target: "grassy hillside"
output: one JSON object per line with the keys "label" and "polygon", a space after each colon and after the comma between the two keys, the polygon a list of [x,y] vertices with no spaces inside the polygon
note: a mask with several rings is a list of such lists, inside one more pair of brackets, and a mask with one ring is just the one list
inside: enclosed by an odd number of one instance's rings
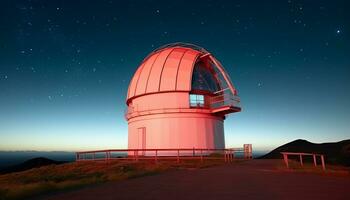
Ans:
{"label": "grassy hillside", "polygon": [[197,160],[182,161],[179,165],[173,160],[169,161],[161,161],[155,164],[151,161],[138,161],[140,162],[126,161],[94,162],[93,161],[85,162],[78,162],[55,165],[51,165],[38,168],[34,168],[26,171],[0,175],[0,199],[21,199],[53,191],[65,190],[80,187],[86,185],[126,179],[141,176],[159,173],[160,172],[173,169],[183,169],[207,167],[213,165],[215,165],[223,161],[206,161],[203,163]]}
{"label": "grassy hillside", "polygon": [[312,143],[308,141],[299,139],[281,146],[275,149],[269,153],[259,158],[266,159],[277,159],[282,158],[281,152],[301,152],[314,153],[325,154],[326,163],[339,165],[350,166],[350,140],[344,140],[339,142],[331,143],[322,143],[320,144]]}

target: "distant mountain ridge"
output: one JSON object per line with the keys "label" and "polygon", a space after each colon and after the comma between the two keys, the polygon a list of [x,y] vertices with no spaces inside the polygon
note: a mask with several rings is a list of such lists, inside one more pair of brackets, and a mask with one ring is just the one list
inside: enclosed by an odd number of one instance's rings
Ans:
{"label": "distant mountain ridge", "polygon": [[52,160],[63,161],[74,161],[75,159],[75,152],[65,151],[0,151],[0,170],[1,170],[8,167],[22,163],[27,160],[34,158],[41,157],[47,158]]}
{"label": "distant mountain ridge", "polygon": [[14,165],[6,168],[0,171],[0,174],[10,173],[14,172],[18,172],[40,167],[55,164],[59,164],[68,163],[65,161],[57,161],[42,157],[40,157],[36,158],[30,159],[20,164]]}
{"label": "distant mountain ridge", "polygon": [[350,139],[332,143],[322,143],[318,144],[316,143],[312,143],[306,140],[299,139],[283,145],[273,150],[267,154],[258,158],[265,159],[277,159],[282,158],[281,152],[298,152],[313,153],[324,154],[327,163],[333,164],[337,164],[346,166],[350,166]]}

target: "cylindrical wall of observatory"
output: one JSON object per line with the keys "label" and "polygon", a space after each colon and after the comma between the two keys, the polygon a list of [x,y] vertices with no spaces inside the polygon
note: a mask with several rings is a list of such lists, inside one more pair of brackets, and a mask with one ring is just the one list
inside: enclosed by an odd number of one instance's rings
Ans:
{"label": "cylindrical wall of observatory", "polygon": [[[224,137],[223,118],[214,116],[207,113],[197,113],[170,113],[146,115],[132,118],[128,122],[128,149],[167,149],[190,148],[199,148],[220,149],[225,148]],[[177,152],[163,152],[159,151],[158,155],[173,155]],[[154,152],[144,152],[143,155],[154,155]],[[183,155],[186,152],[182,152]]]}

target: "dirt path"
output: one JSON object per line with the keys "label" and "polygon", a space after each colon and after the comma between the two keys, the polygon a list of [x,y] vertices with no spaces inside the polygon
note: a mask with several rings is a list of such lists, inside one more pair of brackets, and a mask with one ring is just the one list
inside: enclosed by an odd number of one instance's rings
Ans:
{"label": "dirt path", "polygon": [[244,163],[220,166],[211,168],[196,170],[192,170],[174,171],[152,176],[143,177],[122,181],[104,184],[66,193],[58,194],[54,196],[45,197],[45,199],[59,200],[82,199],[96,199],[100,200],[113,199],[172,199],[176,200],[183,199],[272,199],[329,199],[333,200],[340,199],[350,199],[350,176],[341,177],[322,175],[310,173],[282,172],[274,170],[277,160],[253,160]]}

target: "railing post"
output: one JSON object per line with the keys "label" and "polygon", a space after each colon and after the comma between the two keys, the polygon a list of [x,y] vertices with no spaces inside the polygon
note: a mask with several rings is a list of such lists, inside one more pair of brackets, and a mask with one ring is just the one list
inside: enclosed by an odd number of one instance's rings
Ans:
{"label": "railing post", "polygon": [[324,156],[322,155],[321,155],[321,159],[322,167],[325,172],[326,169],[324,160]]}
{"label": "railing post", "polygon": [[138,150],[136,150],[136,161],[138,161],[138,158],[139,154]]}
{"label": "railing post", "polygon": [[180,160],[179,155],[179,148],[177,151],[177,162],[178,164]]}
{"label": "railing post", "polygon": [[79,161],[79,154],[80,153],[76,152],[76,161]]}
{"label": "railing post", "polygon": [[228,150],[228,162],[231,162],[231,150]]}
{"label": "railing post", "polygon": [[195,155],[195,148],[193,146],[193,158]]}
{"label": "railing post", "polygon": [[314,165],[316,168],[317,164],[316,155],[314,154],[313,155],[313,159]]}
{"label": "railing post", "polygon": [[203,153],[201,152],[203,152],[201,148],[200,153],[200,157],[202,163],[203,161]]}
{"label": "railing post", "polygon": [[283,154],[284,161],[287,167],[288,168],[289,168],[288,157],[288,155],[284,153]]}
{"label": "railing post", "polygon": [[228,150],[226,151],[227,155],[226,153],[227,157],[227,162],[230,162],[230,150]]}
{"label": "railing post", "polygon": [[155,161],[157,164],[157,154],[158,150],[156,148],[155,153]]}
{"label": "railing post", "polygon": [[303,165],[303,163],[302,154],[299,155],[300,159],[300,163],[302,167]]}
{"label": "railing post", "polygon": [[229,157],[230,151],[230,150],[226,150],[226,156],[227,162],[230,162],[229,158],[230,159]]}
{"label": "railing post", "polygon": [[224,155],[224,160],[226,163],[226,150],[223,151]]}

